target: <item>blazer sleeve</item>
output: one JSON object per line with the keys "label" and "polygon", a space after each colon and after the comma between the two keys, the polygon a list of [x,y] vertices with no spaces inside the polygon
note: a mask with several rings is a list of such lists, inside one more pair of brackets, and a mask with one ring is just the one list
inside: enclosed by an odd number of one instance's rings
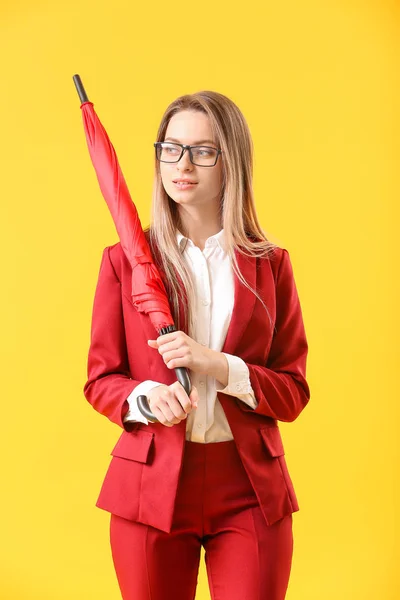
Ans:
{"label": "blazer sleeve", "polygon": [[133,390],[140,382],[131,378],[127,352],[122,306],[121,284],[113,267],[110,256],[110,247],[106,247],[103,252],[94,299],[93,306],[90,341],[87,363],[87,379],[83,389],[84,395],[94,409],[127,431],[131,431],[136,425],[122,421],[129,409],[129,403],[127,399]]}
{"label": "blazer sleeve", "polygon": [[297,291],[289,254],[287,249],[283,249],[276,279],[276,320],[274,332],[266,366],[257,365],[245,362],[249,369],[250,381],[258,403],[254,410],[241,403],[242,410],[258,413],[285,422],[291,422],[295,420],[307,404],[310,398],[310,391],[306,378],[306,363],[308,351],[308,345],[302,315],[301,307]]}

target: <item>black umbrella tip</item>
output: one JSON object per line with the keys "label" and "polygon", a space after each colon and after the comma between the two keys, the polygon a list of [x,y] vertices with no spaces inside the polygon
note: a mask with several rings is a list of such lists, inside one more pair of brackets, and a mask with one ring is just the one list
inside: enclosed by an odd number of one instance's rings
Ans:
{"label": "black umbrella tip", "polygon": [[85,90],[80,77],[77,73],[73,76],[73,80],[79,96],[81,103],[87,102],[89,101]]}

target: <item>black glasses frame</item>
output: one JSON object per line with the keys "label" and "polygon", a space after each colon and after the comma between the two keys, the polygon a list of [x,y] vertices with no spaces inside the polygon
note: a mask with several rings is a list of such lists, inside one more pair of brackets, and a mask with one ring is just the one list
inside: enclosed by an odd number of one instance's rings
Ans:
{"label": "black glasses frame", "polygon": [[[155,142],[154,145],[156,153],[156,157],[159,161],[171,164],[179,162],[184,154],[185,150],[188,150],[191,163],[197,166],[206,167],[212,167],[216,165],[219,155],[222,154],[222,150],[213,147],[201,145],[186,145],[174,142]],[[192,148],[209,148],[217,151],[217,155],[214,163],[210,165],[206,165],[195,163],[193,159]],[[165,144],[164,143],[176,145],[181,147],[182,149],[181,153],[178,159],[174,161],[164,161],[158,158],[157,151],[158,146],[161,148],[161,144]]]}

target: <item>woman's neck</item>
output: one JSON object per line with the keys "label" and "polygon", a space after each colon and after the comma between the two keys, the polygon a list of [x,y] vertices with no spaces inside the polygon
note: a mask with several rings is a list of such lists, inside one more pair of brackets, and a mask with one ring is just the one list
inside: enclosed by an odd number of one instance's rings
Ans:
{"label": "woman's neck", "polygon": [[215,211],[214,215],[208,206],[206,211],[202,213],[197,212],[195,215],[193,211],[181,211],[180,217],[181,225],[181,233],[190,239],[197,246],[202,249],[204,249],[205,243],[208,238],[222,230],[221,217],[219,211]]}

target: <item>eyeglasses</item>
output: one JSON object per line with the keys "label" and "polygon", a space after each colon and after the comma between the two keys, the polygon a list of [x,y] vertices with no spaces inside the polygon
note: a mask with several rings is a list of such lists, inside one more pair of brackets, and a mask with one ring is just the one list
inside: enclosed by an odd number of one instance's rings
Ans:
{"label": "eyeglasses", "polygon": [[189,151],[190,160],[194,165],[208,167],[216,166],[215,165],[218,159],[219,154],[222,154],[222,150],[207,146],[193,146],[168,142],[155,142],[154,144],[156,151],[156,157],[159,161],[169,163],[178,163],[186,149]]}

